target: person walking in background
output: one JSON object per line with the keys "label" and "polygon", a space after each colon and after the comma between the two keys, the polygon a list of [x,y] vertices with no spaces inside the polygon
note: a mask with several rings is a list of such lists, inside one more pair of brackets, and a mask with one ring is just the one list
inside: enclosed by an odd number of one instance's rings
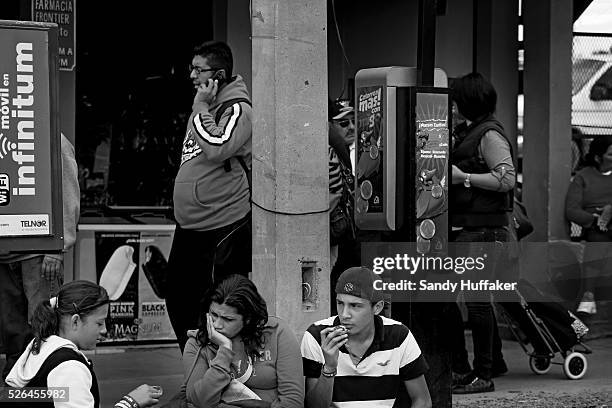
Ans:
{"label": "person walking in background", "polygon": [[[508,253],[504,249],[509,239],[508,219],[513,207],[513,190],[515,183],[515,173],[511,145],[500,122],[495,119],[497,95],[491,83],[479,73],[470,73],[454,81],[451,87],[451,95],[459,114],[466,120],[454,128],[454,140],[451,157],[452,167],[452,184],[450,188],[450,221],[452,226],[451,241],[458,243],[469,243],[470,256],[484,251],[483,242],[495,243],[494,253],[488,255],[487,268],[501,278],[500,273],[507,264],[504,260]],[[499,371],[506,371],[501,354],[501,344],[489,292],[481,296],[469,291],[463,291],[471,327],[474,346],[474,359],[472,371],[467,360],[462,321],[457,321],[453,360],[454,382],[453,393],[462,394],[494,391],[494,385],[492,380],[495,357],[499,362]],[[458,319],[462,316],[456,313]]]}
{"label": "person walking in background", "polygon": [[168,263],[169,271],[166,300],[169,317],[182,352],[187,339],[187,330],[197,326],[199,307],[205,293],[213,284],[213,280],[219,280],[230,273],[248,274],[251,270],[251,255],[252,251],[250,189],[251,147],[251,103],[245,83],[239,75],[232,76],[233,58],[231,50],[227,44],[212,40],[195,48],[190,67],[190,76],[195,89],[192,111],[183,143],[181,162],[174,184],[174,212],[177,224]]}
{"label": "person walking in background", "polygon": [[6,356],[7,362],[3,370],[0,386],[11,369],[32,335],[29,323],[32,318],[35,307],[42,301],[47,299],[58,290],[64,281],[63,271],[64,253],[71,249],[76,241],[76,229],[80,212],[80,191],[78,181],[78,169],[75,157],[75,150],[73,144],[61,133],[61,156],[64,248],[63,253],[55,254],[0,254],[0,332],[2,336],[2,343],[6,349]]}
{"label": "person walking in background", "polygon": [[612,216],[612,135],[597,136],[590,144],[583,169],[577,172],[568,189],[566,200],[566,215],[567,219],[583,227],[582,237],[586,242],[583,261],[583,274],[581,282],[581,297],[576,311],[583,318],[587,315],[594,315],[597,311],[595,297],[596,290],[600,290],[602,294],[605,288],[610,288],[610,272],[605,280],[606,271],[611,270],[607,259],[610,253],[609,243],[612,239],[612,230],[610,223]]}
{"label": "person walking in background", "polygon": [[207,297],[197,330],[190,331],[183,358],[186,380],[186,397],[188,402],[199,408],[217,407],[222,403],[224,407],[303,408],[304,391],[299,344],[292,330],[283,320],[268,315],[266,304],[252,281],[240,275],[230,275],[216,286]]}

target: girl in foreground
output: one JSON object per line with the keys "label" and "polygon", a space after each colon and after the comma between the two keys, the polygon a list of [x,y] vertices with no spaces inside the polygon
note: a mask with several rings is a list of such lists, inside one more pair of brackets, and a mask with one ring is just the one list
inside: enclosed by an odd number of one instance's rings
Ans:
{"label": "girl in foreground", "polygon": [[[99,408],[100,398],[96,377],[91,363],[80,350],[95,350],[97,341],[106,335],[105,320],[108,314],[109,298],[105,289],[93,282],[78,280],[63,285],[60,289],[57,297],[41,302],[34,311],[31,323],[35,338],[31,341],[7,377],[5,382],[10,386],[19,388],[28,387],[66,387],[68,391],[68,401],[62,402],[37,403],[38,408]],[[143,408],[156,404],[163,391],[158,387],[150,386],[144,384],[132,391],[115,404],[115,408]]]}

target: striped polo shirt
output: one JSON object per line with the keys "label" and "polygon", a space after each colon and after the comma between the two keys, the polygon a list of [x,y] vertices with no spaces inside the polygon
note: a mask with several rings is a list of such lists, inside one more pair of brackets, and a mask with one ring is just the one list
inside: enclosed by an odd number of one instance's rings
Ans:
{"label": "striped polo shirt", "polygon": [[[385,317],[375,316],[375,332],[373,342],[357,365],[353,363],[345,347],[340,348],[337,371],[333,387],[332,406],[344,408],[361,408],[392,407],[405,381],[418,377],[428,371],[428,366],[414,337],[408,328],[400,322]],[[304,375],[308,378],[319,378],[324,362],[324,358],[321,346],[321,331],[326,328],[340,324],[337,315],[317,322],[309,327],[302,340],[301,349],[304,366]]]}

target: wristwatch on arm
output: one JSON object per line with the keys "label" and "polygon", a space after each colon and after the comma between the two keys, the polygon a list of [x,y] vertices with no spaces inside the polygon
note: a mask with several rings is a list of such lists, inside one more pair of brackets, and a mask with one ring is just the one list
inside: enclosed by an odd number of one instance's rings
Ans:
{"label": "wristwatch on arm", "polygon": [[469,188],[471,187],[471,180],[470,182],[471,175],[470,173],[466,173],[466,175],[465,179],[463,183],[464,187]]}

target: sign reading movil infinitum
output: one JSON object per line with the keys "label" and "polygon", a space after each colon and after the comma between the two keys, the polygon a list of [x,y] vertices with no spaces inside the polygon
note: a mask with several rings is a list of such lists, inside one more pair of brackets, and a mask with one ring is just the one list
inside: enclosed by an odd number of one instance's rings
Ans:
{"label": "sign reading movil infinitum", "polygon": [[76,0],[32,0],[32,21],[58,24],[59,48],[58,46],[59,64],[59,69],[66,71],[73,71],[75,66],[76,39],[75,21],[76,11]]}
{"label": "sign reading movil infinitum", "polygon": [[0,37],[0,47],[3,57],[0,61],[0,236],[50,235],[51,194],[50,161],[49,97],[46,93],[49,85],[48,60],[45,38],[47,33],[41,31],[16,30]]}
{"label": "sign reading movil infinitum", "polygon": [[45,23],[0,20],[0,115],[0,256],[9,253],[36,252],[43,253],[60,251],[63,246],[62,198],[62,173],[61,169],[57,59],[57,26]]}

